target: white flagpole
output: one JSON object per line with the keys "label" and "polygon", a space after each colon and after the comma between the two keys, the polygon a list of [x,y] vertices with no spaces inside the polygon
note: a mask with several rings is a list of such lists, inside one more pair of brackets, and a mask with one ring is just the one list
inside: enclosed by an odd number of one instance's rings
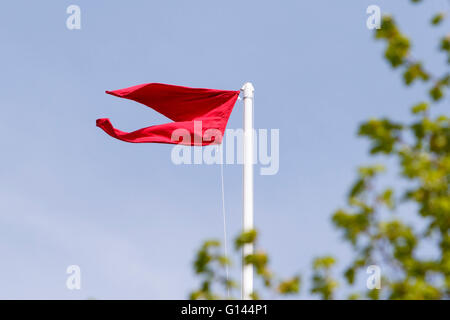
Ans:
{"label": "white flagpole", "polygon": [[[253,109],[254,87],[249,81],[242,86],[244,105],[244,114],[243,118],[244,126],[244,146],[243,187],[243,230],[248,231],[253,229],[253,141]],[[242,299],[247,300],[251,299],[251,295],[253,292],[253,265],[246,265],[242,261]],[[243,257],[253,253],[253,244],[245,244],[242,251]]]}

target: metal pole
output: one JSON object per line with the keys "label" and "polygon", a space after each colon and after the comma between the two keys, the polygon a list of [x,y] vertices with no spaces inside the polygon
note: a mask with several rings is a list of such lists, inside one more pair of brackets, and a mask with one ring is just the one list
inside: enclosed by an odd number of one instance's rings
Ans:
{"label": "metal pole", "polygon": [[[249,81],[242,87],[244,103],[244,115],[243,119],[244,125],[244,155],[243,178],[243,232],[248,231],[253,229],[253,145],[254,141],[253,132],[253,107],[254,87]],[[253,292],[253,265],[246,265],[243,261],[242,266],[242,299],[247,300],[251,299],[251,295]],[[242,251],[243,257],[253,253],[253,244],[245,244]]]}

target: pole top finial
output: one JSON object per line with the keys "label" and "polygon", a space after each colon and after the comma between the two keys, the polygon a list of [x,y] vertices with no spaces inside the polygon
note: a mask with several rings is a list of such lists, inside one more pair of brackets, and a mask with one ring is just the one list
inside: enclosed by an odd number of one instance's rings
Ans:
{"label": "pole top finial", "polygon": [[254,88],[251,82],[247,82],[242,86],[241,90],[243,93],[244,98],[253,98],[254,92]]}

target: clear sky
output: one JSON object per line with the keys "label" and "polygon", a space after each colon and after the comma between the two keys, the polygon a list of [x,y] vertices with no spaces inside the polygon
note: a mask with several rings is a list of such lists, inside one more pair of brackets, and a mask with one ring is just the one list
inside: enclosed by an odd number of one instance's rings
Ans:
{"label": "clear sky", "polygon": [[[166,121],[163,116],[136,103],[107,95],[103,92],[148,82],[159,82],[195,87],[236,90],[249,80],[255,85],[255,127],[280,129],[280,171],[274,176],[255,175],[255,223],[261,234],[260,245],[270,252],[272,268],[284,277],[300,271],[307,278],[312,260],[317,255],[332,253],[345,262],[351,253],[329,221],[333,210],[344,204],[345,195],[355,176],[355,166],[369,163],[366,141],[356,138],[357,124],[369,117],[388,115],[397,119],[406,119],[411,104],[423,99],[425,92],[420,85],[405,89],[399,76],[382,59],[383,44],[373,41],[373,32],[366,28],[366,7],[371,4],[379,5],[383,13],[394,14],[401,28],[415,40],[414,55],[425,60],[432,71],[442,67],[443,57],[436,54],[437,38],[449,30],[448,21],[434,33],[427,32],[432,14],[449,7],[445,0],[433,0],[419,6],[410,5],[408,1],[260,1],[114,1],[110,0],[32,1],[2,1],[0,13],[0,149],[0,298],[117,299],[183,299],[198,284],[191,267],[196,249],[207,238],[222,238],[220,167],[216,165],[175,166],[170,159],[171,145],[129,144],[111,138],[95,126],[96,118],[108,117],[122,130],[132,130]],[[225,191],[229,237],[235,237],[241,225],[242,185],[242,167],[237,165],[225,165]],[[82,289],[71,291],[66,288],[66,267],[73,264],[81,266]],[[72,3],[81,7],[81,30],[68,30],[66,9]],[[229,128],[242,128],[242,102],[238,101],[229,121]],[[305,285],[301,297],[308,297]],[[232,276],[240,277],[238,267]]]}

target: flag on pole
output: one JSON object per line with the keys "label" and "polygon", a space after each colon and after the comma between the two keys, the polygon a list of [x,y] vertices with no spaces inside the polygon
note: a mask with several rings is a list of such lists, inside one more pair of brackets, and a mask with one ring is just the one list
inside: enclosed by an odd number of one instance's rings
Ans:
{"label": "flag on pole", "polygon": [[[97,119],[96,124],[108,134],[117,139],[128,142],[137,143],[158,143],[181,144],[193,146],[202,146],[221,143],[229,117],[241,91],[233,91],[193,88],[156,83],[149,83],[112,91],[105,91],[109,94],[141,103],[168,117],[172,122],[166,124],[150,126],[131,132],[125,132],[114,128],[108,118]],[[244,102],[244,134],[243,205],[243,230],[248,231],[253,229],[253,103],[254,89],[252,83],[248,82],[242,87]],[[253,291],[253,265],[242,263],[242,299],[251,299]],[[186,132],[190,139],[179,141],[173,139],[173,133],[179,129]],[[243,246],[243,257],[253,253],[253,243],[248,243]],[[209,139],[207,132],[211,130],[219,132],[218,136],[213,134]],[[197,123],[201,123],[198,129]]]}
{"label": "flag on pole", "polygon": [[[194,145],[204,146],[211,144],[220,144],[230,115],[239,95],[240,91],[230,91],[187,87],[155,83],[149,83],[112,91],[106,91],[106,93],[119,97],[136,101],[149,107],[169,118],[172,122],[164,124],[151,126],[131,132],[125,132],[115,128],[113,126],[108,118],[97,119],[96,125],[113,137],[120,140],[133,143],[160,143]],[[172,133],[178,129],[183,129],[190,135],[190,139],[179,141],[179,139],[172,140]],[[219,134],[205,139],[205,133],[209,130],[218,130]]]}

